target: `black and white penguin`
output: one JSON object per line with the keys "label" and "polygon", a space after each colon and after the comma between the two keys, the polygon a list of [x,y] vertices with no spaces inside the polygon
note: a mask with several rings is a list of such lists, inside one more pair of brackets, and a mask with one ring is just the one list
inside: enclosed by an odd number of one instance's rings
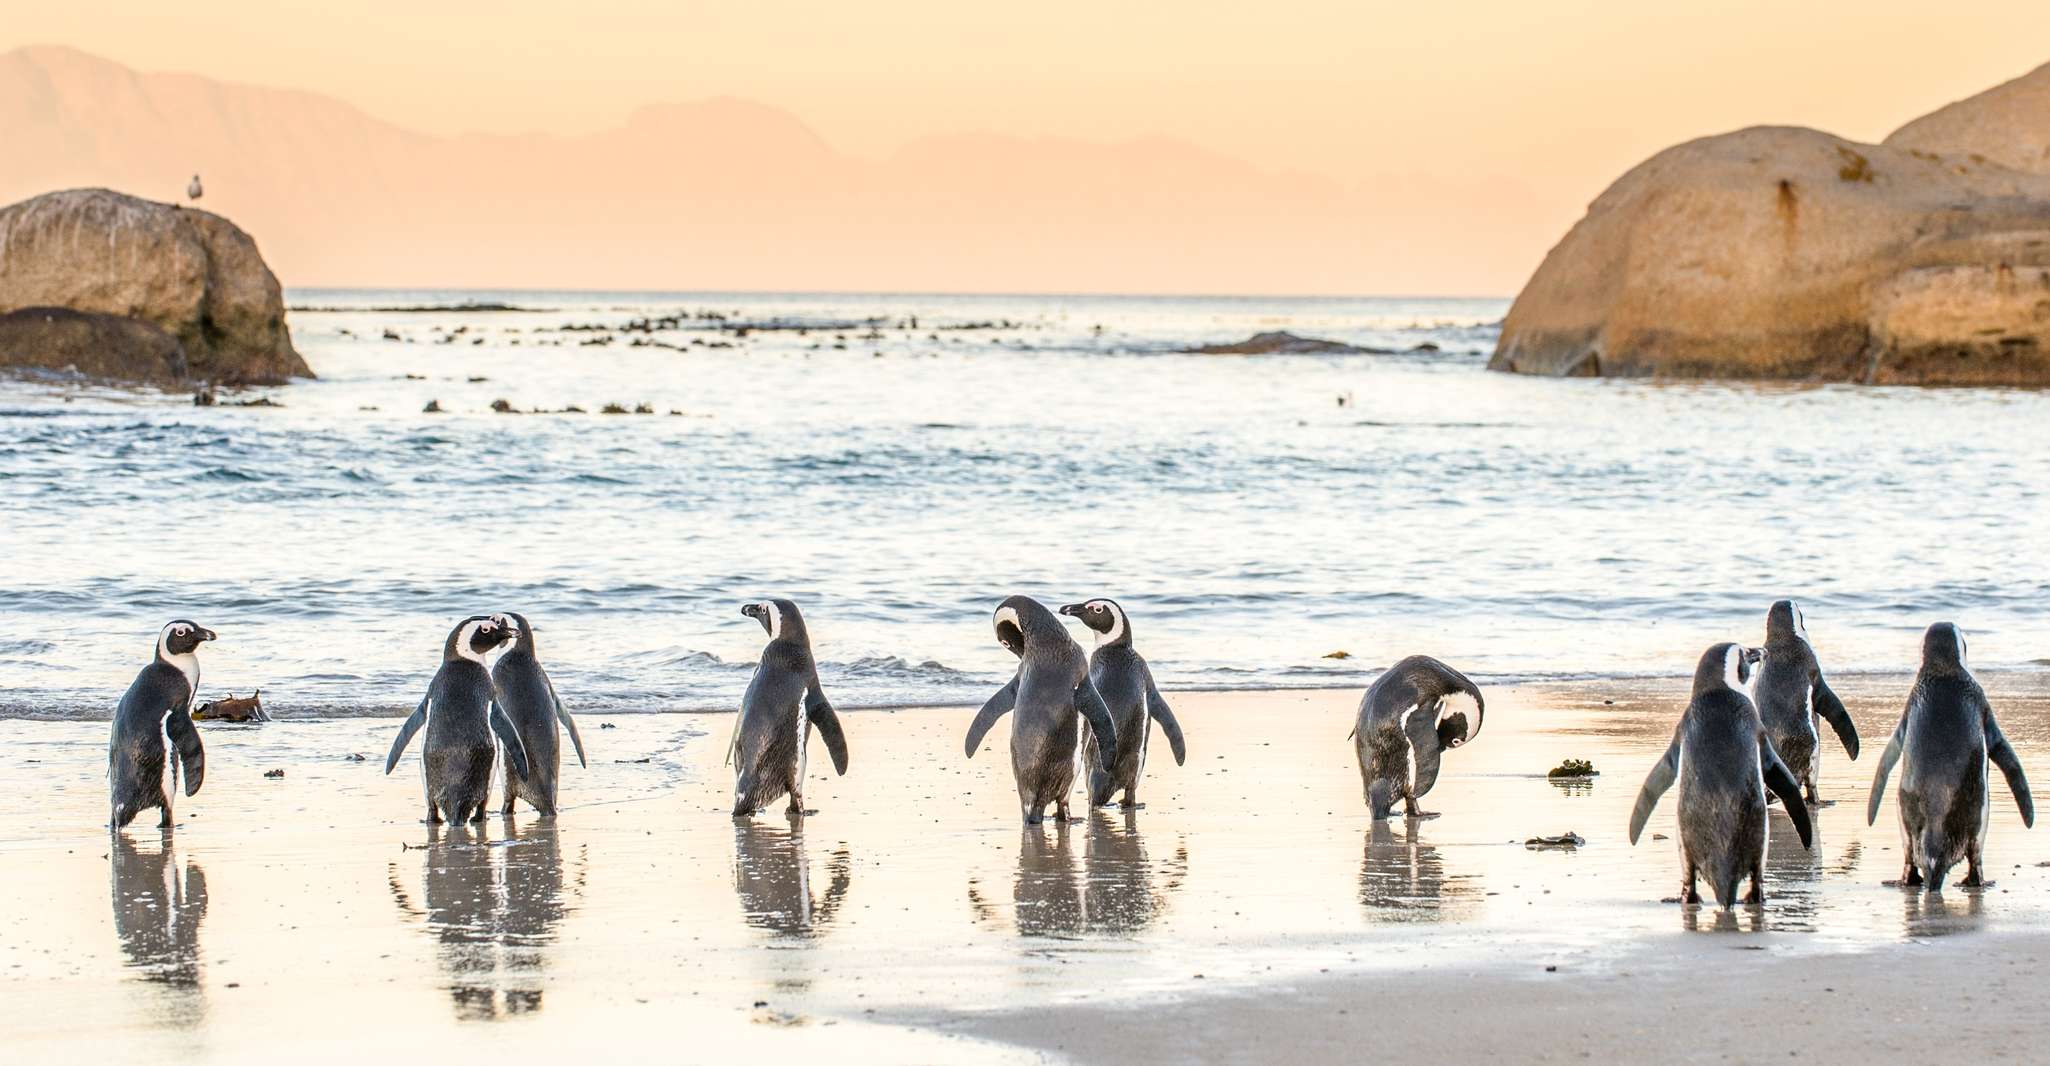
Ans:
{"label": "black and white penguin", "polygon": [[1021,659],[1015,677],[987,701],[972,721],[965,743],[966,754],[972,758],[988,730],[1006,713],[1017,711],[1011,738],[1012,764],[1025,825],[1039,825],[1050,802],[1064,824],[1070,817],[1069,793],[1081,767],[1084,720],[1097,745],[1099,765],[1116,765],[1118,734],[1103,700],[1089,679],[1089,659],[1051,611],[1028,596],[1011,596],[994,611],[993,622],[998,641]]}
{"label": "black and white penguin", "polygon": [[414,734],[426,727],[421,764],[428,823],[480,821],[485,817],[495,754],[494,735],[519,778],[532,772],[519,732],[496,701],[491,675],[485,668],[483,657],[514,639],[510,625],[491,616],[476,615],[459,622],[445,641],[442,663],[415,712],[405,720],[387,758],[386,773],[390,774]]}
{"label": "black and white penguin", "polygon": [[[153,807],[161,808],[160,828],[172,827],[171,794],[177,792],[177,775],[182,767],[185,796],[195,795],[203,783],[205,760],[203,745],[191,715],[200,674],[196,651],[200,644],[217,638],[214,632],[181,618],[168,623],[159,632],[152,662],[140,671],[119,702],[113,718],[109,749],[110,827],[116,829],[127,826],[140,811]],[[179,755],[172,767],[172,787],[167,792],[164,783],[168,739]]]}
{"label": "black and white penguin", "polygon": [[736,774],[734,817],[752,815],[787,794],[789,816],[800,817],[805,813],[803,793],[809,736],[815,727],[826,744],[837,774],[845,775],[849,757],[841,725],[821,686],[805,623],[796,605],[788,599],[772,599],[743,605],[741,614],[759,621],[769,638],[737,714],[727,759]]}
{"label": "black and white penguin", "polygon": [[1824,677],[1808,637],[1801,610],[1792,600],[1779,600],[1768,611],[1764,657],[1755,677],[1752,694],[1762,722],[1776,750],[1803,788],[1806,801],[1812,806],[1820,801],[1816,786],[1820,760],[1817,716],[1829,723],[1851,759],[1859,757],[1859,739],[1854,723]]}
{"label": "black and white penguin", "polygon": [[1726,910],[1735,904],[1738,883],[1748,876],[1751,885],[1743,903],[1764,903],[1762,883],[1768,839],[1765,793],[1768,788],[1783,802],[1805,849],[1812,844],[1810,819],[1798,783],[1775,751],[1748,693],[1761,652],[1729,642],[1710,647],[1699,660],[1690,699],[1667,750],[1650,772],[1634,805],[1628,838],[1634,846],[1659,799],[1678,779],[1678,834],[1683,864],[1682,902],[1700,903],[1696,877],[1707,877],[1718,905]]}
{"label": "black and white penguin", "polygon": [[498,704],[520,735],[531,773],[520,776],[510,759],[504,769],[503,814],[513,814],[516,799],[524,799],[542,816],[553,816],[558,810],[558,780],[560,765],[560,729],[568,732],[581,767],[588,766],[576,724],[560,700],[544,667],[538,662],[534,630],[525,616],[515,613],[492,617],[513,632],[513,644],[494,662],[491,672]]}
{"label": "black and white penguin", "polygon": [[1982,850],[1989,813],[1988,760],[2002,771],[2026,826],[2033,826],[2033,799],[2019,759],[2002,732],[1986,695],[1966,666],[1966,639],[1952,623],[1939,623],[1926,630],[1921,665],[1901,719],[1881,757],[1868,801],[1868,824],[1875,822],[1888,777],[1896,761],[1906,760],[1898,793],[1904,861],[1901,885],[1940,891],[1950,869],[1962,858],[1969,864],[1963,886],[1985,885]]}
{"label": "black and white penguin", "polygon": [[[1484,715],[1484,700],[1478,688],[1460,672],[1428,656],[1411,656],[1392,665],[1371,684],[1360,704],[1353,734],[1366,802],[1375,821],[1388,818],[1397,799],[1403,800],[1406,817],[1434,817],[1418,808],[1417,801],[1434,787],[1443,753],[1477,737]],[[1465,712],[1470,702],[1473,715],[1470,723]]]}
{"label": "black and white penguin", "polygon": [[1107,707],[1116,731],[1117,751],[1113,764],[1106,768],[1089,741],[1082,744],[1090,773],[1088,784],[1091,807],[1107,806],[1116,792],[1123,790],[1122,807],[1137,808],[1136,789],[1144,768],[1150,734],[1149,718],[1160,725],[1178,765],[1185,764],[1186,752],[1182,731],[1171,709],[1158,690],[1145,659],[1134,649],[1129,619],[1119,604],[1107,599],[1094,599],[1061,607],[1058,613],[1077,618],[1098,637],[1089,658],[1089,680]]}

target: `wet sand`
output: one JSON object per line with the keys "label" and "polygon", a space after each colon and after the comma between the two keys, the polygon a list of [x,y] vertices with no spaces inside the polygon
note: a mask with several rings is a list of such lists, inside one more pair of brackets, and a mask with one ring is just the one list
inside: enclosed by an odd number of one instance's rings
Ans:
{"label": "wet sand", "polygon": [[[1816,849],[1805,853],[1777,814],[1766,907],[1727,914],[1659,902],[1678,888],[1669,795],[1637,848],[1624,839],[1630,802],[1684,702],[1685,681],[1592,682],[1493,689],[1485,732],[1456,753],[1424,806],[1443,818],[1369,828],[1347,734],[1357,692],[1172,693],[1190,742],[1186,767],[1155,746],[1138,812],[1098,812],[1071,826],[1019,827],[1000,725],[977,760],[959,754],[971,707],[847,713],[852,764],[845,779],[813,759],[808,801],[819,812],[796,827],[776,812],[737,826],[729,816],[723,715],[632,715],[581,719],[592,766],[564,768],[565,813],[551,826],[526,812],[467,830],[419,825],[416,763],[381,773],[396,719],[344,719],[209,727],[206,789],[180,804],[176,830],[104,831],[104,723],[0,721],[0,782],[18,801],[0,812],[10,906],[0,913],[0,1020],[14,1061],[68,1061],[132,1051],[175,1062],[519,1050],[610,1059],[694,1059],[809,1051],[895,1061],[1253,1061],[1376,1049],[1567,1058],[1593,1054],[1759,1059],[1925,1049],[1942,1019],[1971,1018],[1952,1050],[2027,1051],[2044,1028],[1996,991],[2050,958],[2049,837],[2024,830],[2003,791],[1992,808],[1991,888],[1926,897],[1881,886],[1900,862],[1891,801],[1868,829],[1861,808],[1877,749],[1897,717],[1906,677],[1837,676],[1869,752],[1855,765],[1826,747]],[[2025,766],[2050,767],[2050,674],[1983,677]],[[1542,772],[1567,757],[1590,758],[1603,773],[1589,785],[1554,785]],[[1572,830],[1588,840],[1576,851],[1529,850],[1524,838]]]}

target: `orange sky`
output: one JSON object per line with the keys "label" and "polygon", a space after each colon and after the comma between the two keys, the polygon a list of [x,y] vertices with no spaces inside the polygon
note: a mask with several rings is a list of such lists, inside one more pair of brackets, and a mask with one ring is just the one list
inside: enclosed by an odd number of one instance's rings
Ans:
{"label": "orange sky", "polygon": [[592,132],[617,125],[642,104],[732,95],[789,110],[839,150],[878,159],[921,135],[983,131],[1107,140],[1172,136],[1277,172],[1298,171],[1355,186],[1431,187],[1490,198],[1444,229],[1442,240],[1465,247],[1471,267],[1433,278],[1433,289],[1509,294],[1606,182],[1660,147],[1688,137],[1759,123],[1809,124],[1859,139],[1877,139],[1909,119],[2050,60],[2050,3],[2015,2],[1733,2],[1677,12],[1672,5],[1574,0],[1373,4],[1274,0],[1205,7],[1181,2],[965,4],[955,0],[872,0],[866,3],[469,2],[359,0],[343,7],[249,0],[15,5],[0,23],[0,51],[29,43],[69,44],[142,70],[170,70],[328,94],[402,126],[433,132]]}

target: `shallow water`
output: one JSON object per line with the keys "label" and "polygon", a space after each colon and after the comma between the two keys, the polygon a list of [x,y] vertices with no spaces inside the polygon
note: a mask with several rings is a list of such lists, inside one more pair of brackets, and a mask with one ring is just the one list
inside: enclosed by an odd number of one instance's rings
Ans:
{"label": "shallow water", "polygon": [[[594,711],[727,709],[739,698],[762,638],[738,604],[778,593],[804,606],[830,692],[846,707],[970,701],[1011,670],[986,621],[1003,595],[1120,598],[1164,683],[1233,689],[1357,683],[1399,654],[1425,650],[1491,679],[1685,674],[1708,643],[1755,636],[1774,597],[1799,596],[1831,669],[1911,670],[1928,622],[1959,621],[1982,666],[2039,666],[2049,646],[2050,449],[2041,448],[2050,394],[2023,391],[1800,388],[1540,380],[1481,372],[1503,301],[303,292],[288,320],[320,380],[262,392],[285,407],[193,409],[182,397],[0,382],[0,715],[103,717],[169,617],[189,615],[223,634],[205,653],[209,694],[258,688],[281,713],[385,714],[414,704],[453,620],[480,610],[523,610],[543,628],[543,653],[573,705]],[[1280,328],[1406,352],[1381,356],[1209,357],[1172,350]],[[647,403],[656,415],[497,415],[499,398],[521,409]],[[366,308],[503,299],[534,311],[398,313]],[[621,332],[635,318],[706,313],[661,330]],[[737,322],[817,327],[736,333]]]}
{"label": "shallow water", "polygon": [[[956,1061],[1000,1052],[894,1026],[934,1013],[1070,1000],[1138,1001],[1319,974],[1437,971],[1494,975],[1678,965],[1684,938],[1732,930],[1727,946],[1779,953],[1856,951],[1907,939],[2037,928],[2050,918],[2050,838],[2023,828],[2004,790],[1996,792],[1987,854],[1995,886],[1928,897],[1882,886],[1900,861],[1890,799],[1875,829],[1861,824],[1872,761],[1826,752],[1816,850],[1804,853],[1776,814],[1766,907],[1725,913],[1658,902],[1678,888],[1672,829],[1671,793],[1636,848],[1624,840],[1629,808],[1685,697],[1680,684],[1591,682],[1493,690],[1482,736],[1453,754],[1425,806],[1442,818],[1369,828],[1348,743],[1354,696],[1336,692],[1174,694],[1190,743],[1185,767],[1156,749],[1136,813],[1098,812],[1070,827],[1019,827],[1001,723],[976,760],[959,754],[969,708],[855,712],[845,717],[853,764],[843,779],[813,759],[807,798],[818,813],[795,828],[778,813],[733,823],[718,719],[685,715],[586,716],[582,724],[592,766],[564,768],[565,812],[552,827],[525,813],[472,830],[420,826],[413,758],[388,778],[379,764],[395,723],[361,718],[208,727],[208,780],[169,836],[141,827],[110,840],[103,827],[102,726],[69,722],[0,721],[0,786],[40,801],[0,807],[0,859],[9,871],[11,907],[0,913],[0,1020],[29,1060],[144,1047],[173,1061],[255,1057],[292,1047],[333,1056],[331,1042],[417,1049],[671,1047],[683,1026],[697,1054],[809,1048],[857,1025],[885,1058]],[[2032,672],[1984,677],[2025,765],[2038,769],[2050,750],[2050,685]],[[1858,677],[1837,683],[1872,752],[1896,717],[1906,678]],[[1591,759],[1602,774],[1587,786],[1554,786],[1542,771],[1569,756]],[[1531,851],[1523,839],[1572,829],[1588,841],[1576,851]]]}

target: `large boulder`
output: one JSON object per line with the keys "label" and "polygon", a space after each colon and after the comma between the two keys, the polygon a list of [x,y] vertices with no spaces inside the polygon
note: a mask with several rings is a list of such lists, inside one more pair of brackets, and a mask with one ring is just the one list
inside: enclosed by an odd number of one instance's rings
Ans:
{"label": "large boulder", "polygon": [[[153,326],[177,340],[189,377],[224,384],[272,383],[312,374],[288,337],[280,285],[245,232],[213,213],[146,200],[103,189],[76,189],[47,194],[0,209],[0,313],[29,308],[56,308],[133,319]],[[79,363],[79,370],[108,378],[149,381],[160,379],[160,355],[147,343],[126,358],[114,351]],[[44,365],[0,348],[0,364]]]}
{"label": "large boulder", "polygon": [[2050,385],[2050,175],[2020,171],[1972,155],[1856,143],[1806,128],[1761,127],[1697,140],[1666,150],[1627,173],[1591,204],[1587,214],[1548,255],[1507,314],[1490,369],[1554,375],[1780,379],[1916,384]]}
{"label": "large boulder", "polygon": [[65,308],[36,307],[0,314],[0,367],[75,373],[88,377],[168,385],[185,379],[188,371],[184,348],[176,338],[148,321]]}

